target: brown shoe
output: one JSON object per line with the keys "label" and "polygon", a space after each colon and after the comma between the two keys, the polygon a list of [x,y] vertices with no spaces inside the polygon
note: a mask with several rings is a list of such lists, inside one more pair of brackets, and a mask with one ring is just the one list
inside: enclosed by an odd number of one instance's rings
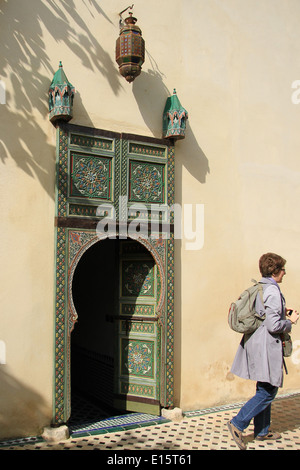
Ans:
{"label": "brown shoe", "polygon": [[260,441],[269,440],[277,440],[281,439],[281,435],[279,433],[275,432],[273,432],[269,431],[267,435],[263,436],[256,435],[255,439]]}
{"label": "brown shoe", "polygon": [[246,450],[246,446],[243,440],[242,436],[242,432],[240,431],[229,421],[227,424],[227,426],[235,442],[241,450]]}

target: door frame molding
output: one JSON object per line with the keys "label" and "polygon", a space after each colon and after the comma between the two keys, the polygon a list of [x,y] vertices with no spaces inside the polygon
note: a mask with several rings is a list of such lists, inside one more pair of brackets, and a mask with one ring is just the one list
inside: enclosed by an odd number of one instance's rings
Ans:
{"label": "door frame molding", "polygon": [[[69,217],[65,214],[60,209],[67,197],[69,175],[67,174],[69,149],[69,133],[75,130],[92,136],[97,135],[117,135],[109,132],[63,123],[59,123],[57,127],[57,177],[56,198],[55,237],[55,294],[54,303],[55,307],[54,318],[54,372],[53,413],[52,424],[57,425],[67,423],[71,412],[70,389],[70,356],[71,334],[77,318],[77,314],[72,297],[72,283],[75,270],[82,256],[93,245],[104,240],[106,236],[101,237],[96,232],[97,221],[95,218]],[[152,254],[160,274],[162,285],[160,296],[158,300],[157,315],[162,327],[162,344],[160,358],[161,375],[160,390],[160,403],[162,407],[173,407],[174,337],[174,237],[171,224],[168,238],[146,239],[128,233],[128,238],[140,243]],[[174,147],[172,147],[168,163],[168,180],[172,186],[171,191],[174,195]],[[140,142],[159,143],[166,145],[166,141],[147,137],[129,135]]]}

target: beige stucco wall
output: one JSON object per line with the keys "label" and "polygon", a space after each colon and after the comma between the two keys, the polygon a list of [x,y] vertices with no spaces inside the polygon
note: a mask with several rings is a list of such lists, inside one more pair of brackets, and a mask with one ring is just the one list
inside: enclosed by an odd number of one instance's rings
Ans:
{"label": "beige stucco wall", "polygon": [[[263,252],[274,251],[287,258],[287,274],[282,287],[290,307],[300,309],[298,288],[300,279],[299,157],[300,145],[299,140],[300,106],[292,102],[292,83],[300,77],[300,6],[298,0],[136,0],[134,9],[146,43],[146,58],[141,75],[130,85],[119,74],[114,55],[120,9],[127,7],[114,0],[103,2],[74,0],[62,5],[59,1],[12,0],[0,2],[0,78],[6,86],[6,104],[0,104],[0,124],[1,301],[0,339],[6,344],[6,364],[0,364],[1,395],[0,406],[0,438],[35,433],[50,422],[52,414],[53,374],[54,185],[55,179],[55,130],[48,120],[47,90],[60,60],[69,79],[76,88],[73,123],[116,131],[160,137],[162,113],[167,96],[176,88],[181,104],[190,112],[186,138],[176,144],[176,202],[180,204],[204,204],[204,246],[198,250],[187,250],[186,239],[176,241],[175,348],[175,404],[186,410],[242,400],[252,393],[254,384],[233,377],[229,371],[240,337],[227,328],[228,306],[258,273],[258,258]],[[299,389],[299,366],[296,353],[288,361],[289,372],[283,391]],[[300,341],[300,329],[296,325],[293,338]]]}

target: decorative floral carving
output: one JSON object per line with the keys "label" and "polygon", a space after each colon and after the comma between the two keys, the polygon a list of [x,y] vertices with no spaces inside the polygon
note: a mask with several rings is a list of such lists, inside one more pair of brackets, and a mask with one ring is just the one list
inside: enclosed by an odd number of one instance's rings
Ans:
{"label": "decorative floral carving", "polygon": [[93,157],[83,157],[75,161],[72,178],[76,188],[83,196],[90,197],[107,198],[109,191],[109,162],[105,159]]}
{"label": "decorative floral carving", "polygon": [[125,347],[124,350],[125,354],[124,355],[125,361],[124,365],[128,370],[128,372],[134,375],[145,376],[153,376],[153,342],[130,341]]}
{"label": "decorative floral carving", "polygon": [[163,165],[155,165],[146,163],[138,162],[131,162],[131,188],[130,200],[134,201],[147,202],[163,202],[164,198],[163,190],[164,188],[163,179],[164,181],[164,169]]}
{"label": "decorative floral carving", "polygon": [[154,267],[152,262],[139,262],[131,261],[124,263],[123,269],[123,295],[128,296],[154,296],[154,276],[153,269]]}

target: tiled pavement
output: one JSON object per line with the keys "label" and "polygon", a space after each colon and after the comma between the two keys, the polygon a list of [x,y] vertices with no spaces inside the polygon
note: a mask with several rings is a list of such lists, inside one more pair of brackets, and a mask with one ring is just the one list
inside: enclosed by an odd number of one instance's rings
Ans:
{"label": "tiled pavement", "polygon": [[[165,419],[137,413],[103,420],[95,424],[79,428],[71,428],[71,435],[69,439],[58,443],[50,443],[37,438],[22,439],[0,443],[0,450],[71,450],[150,451],[168,451],[172,453],[179,451],[216,450],[239,450],[233,441],[226,425],[229,419],[234,416],[242,403],[231,404],[199,411],[186,412],[181,422],[173,422]],[[276,398],[272,406],[272,430],[281,432],[282,437],[279,441],[254,441],[252,423],[245,433],[245,439],[247,443],[247,450],[300,450],[300,393],[289,394]]]}

